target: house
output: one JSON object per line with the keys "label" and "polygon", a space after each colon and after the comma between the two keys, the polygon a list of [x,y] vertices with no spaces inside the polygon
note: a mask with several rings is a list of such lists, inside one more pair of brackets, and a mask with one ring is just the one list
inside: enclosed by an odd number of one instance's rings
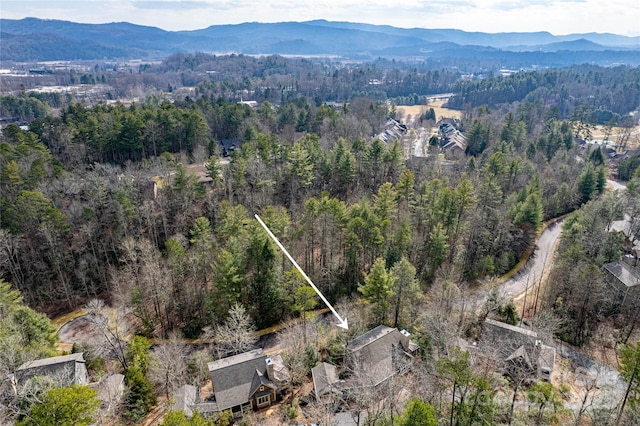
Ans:
{"label": "house", "polygon": [[240,145],[240,140],[236,138],[232,138],[234,139],[224,139],[219,141],[220,146],[221,148],[221,152],[223,157],[227,157],[231,155]]}
{"label": "house", "polygon": [[350,390],[365,387],[376,387],[395,375],[405,373],[411,368],[418,346],[410,340],[410,335],[406,330],[398,331],[398,329],[381,325],[349,341],[346,346],[344,371],[348,378],[340,380],[337,373],[337,367],[326,363],[321,363],[312,369],[315,397],[319,399],[326,395],[337,394],[342,394]]}
{"label": "house", "polygon": [[503,362],[505,371],[514,366],[525,367],[531,371],[535,371],[538,377],[548,381],[555,368],[555,348],[542,343],[536,332],[487,318],[483,325],[480,347],[488,356],[496,359],[496,361]]}
{"label": "house", "polygon": [[284,364],[282,357],[278,353],[268,358],[261,348],[252,351],[229,357],[208,363],[212,384],[213,396],[203,401],[198,388],[191,385],[185,385],[177,389],[173,395],[172,410],[181,410],[190,418],[196,410],[205,417],[212,417],[214,413],[231,409],[234,413],[247,409],[261,409],[269,406],[275,401],[277,396],[285,389],[290,379],[290,374]]}
{"label": "house", "polygon": [[173,397],[173,401],[171,406],[171,410],[178,411],[183,411],[187,417],[191,417],[195,411],[200,411],[195,407],[199,401],[198,388],[192,385],[183,385],[174,392]]}
{"label": "house", "polygon": [[[156,200],[159,191],[175,183],[176,171],[172,171],[168,175],[162,176],[156,176],[152,177],[149,186],[145,190],[145,195]],[[185,171],[188,176],[197,178],[197,182],[201,184],[209,184],[215,180],[208,174],[207,163],[202,164],[194,164],[185,166]]]}
{"label": "house", "polygon": [[404,373],[411,367],[413,360],[413,355],[418,348],[416,344],[410,341],[410,335],[406,330],[400,331],[394,328],[381,325],[359,336],[348,343],[346,349],[346,357],[348,368],[357,373],[359,380],[369,382],[364,384],[376,386],[396,374]]}
{"label": "house", "polygon": [[257,109],[258,107],[258,102],[256,101],[246,101],[242,100],[237,103],[239,104],[246,105],[253,109]]}
{"label": "house", "polygon": [[467,145],[466,137],[456,128],[456,121],[452,119],[442,119],[438,124],[440,139],[440,148],[444,151],[459,151],[463,153],[466,151]]}
{"label": "house", "polygon": [[23,363],[15,372],[15,379],[18,384],[23,384],[28,380],[34,377],[41,376],[48,377],[66,387],[73,385],[88,385],[89,379],[82,352],[68,355],[46,358]]}
{"label": "house", "polygon": [[379,139],[387,145],[391,145],[395,141],[400,141],[407,132],[407,126],[393,119],[389,119],[385,125],[384,130],[379,134],[374,137],[374,139]]}
{"label": "house", "polygon": [[340,381],[338,377],[337,367],[331,364],[322,361],[321,363],[312,368],[312,374],[314,389],[314,394],[317,401],[321,400],[325,395],[334,394],[340,394],[340,391],[337,385]]}
{"label": "house", "polygon": [[249,407],[256,409],[266,408],[276,401],[276,394],[278,387],[275,382],[277,375],[274,360],[266,356],[262,349],[254,350],[208,363],[213,389],[214,399],[216,406],[214,411],[221,411],[229,409],[233,411],[239,411]]}
{"label": "house", "polygon": [[640,302],[640,270],[622,261],[616,261],[604,265],[605,273],[605,281],[613,290],[613,303],[622,306],[637,306]]}

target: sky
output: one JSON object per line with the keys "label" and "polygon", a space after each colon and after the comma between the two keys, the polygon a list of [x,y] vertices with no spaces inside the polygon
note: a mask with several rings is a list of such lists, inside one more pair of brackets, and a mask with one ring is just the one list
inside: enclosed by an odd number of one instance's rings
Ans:
{"label": "sky", "polygon": [[205,28],[211,25],[262,22],[306,21],[315,19],[389,25],[406,28],[450,28],[491,33],[547,31],[555,35],[596,32],[640,37],[640,2],[636,0],[417,0],[410,1],[384,0],[194,0],[0,0],[0,17],[14,19],[33,17],[87,23],[130,22],[135,24],[153,26],[168,30],[189,30]]}

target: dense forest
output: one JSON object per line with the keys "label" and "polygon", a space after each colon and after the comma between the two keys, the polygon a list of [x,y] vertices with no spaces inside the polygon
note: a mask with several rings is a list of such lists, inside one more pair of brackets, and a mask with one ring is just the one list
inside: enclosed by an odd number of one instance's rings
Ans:
{"label": "dense forest", "polygon": [[[2,214],[7,278],[34,304],[63,299],[73,309],[76,297],[90,297],[113,289],[117,282],[133,282],[123,276],[131,268],[154,268],[165,281],[155,296],[167,298],[150,320],[153,329],[160,320],[172,319],[170,324],[193,328],[194,334],[238,300],[255,307],[259,326],[269,325],[291,313],[274,310],[288,295],[281,293],[283,272],[250,219],[252,213],[261,212],[287,242],[322,288],[335,298],[352,294],[375,258],[384,256],[389,267],[407,254],[427,286],[443,266],[449,276],[471,280],[508,271],[524,253],[544,220],[570,211],[603,191],[605,171],[599,162],[578,162],[570,123],[549,119],[538,135],[528,135],[516,111],[505,118],[490,110],[468,117],[469,149],[476,156],[456,165],[437,165],[434,158],[406,163],[399,143],[388,146],[369,136],[381,128],[388,113],[384,105],[358,98],[343,112],[323,105],[309,121],[309,103],[293,102],[276,112],[266,101],[258,110],[221,100],[211,103],[203,97],[194,102],[127,107],[98,105],[91,108],[72,103],[58,117],[35,120],[27,133],[11,125],[4,131],[2,181]],[[242,142],[227,164],[217,164],[218,140],[239,135]],[[208,174],[213,182],[203,184],[181,164],[210,158]],[[242,282],[223,292],[226,268],[236,269]],[[307,134],[294,142],[286,139],[286,128]],[[159,176],[163,184],[153,197],[153,176]],[[262,257],[266,263],[258,269],[254,262]],[[134,274],[145,280],[150,274]]]}
{"label": "dense forest", "polygon": [[[223,324],[234,307],[245,306],[253,324],[261,329],[311,310],[303,283],[252,217],[258,212],[332,303],[361,296],[373,306],[371,322],[405,327],[421,336],[436,359],[450,351],[410,314],[423,299],[375,285],[377,277],[413,275],[406,288],[420,295],[450,286],[463,292],[512,269],[531,249],[544,221],[569,214],[559,257],[544,307],[564,320],[556,335],[579,346],[587,343],[605,317],[620,321],[620,312],[595,303],[601,264],[619,258],[624,247],[621,235],[608,232],[610,223],[638,204],[637,191],[624,198],[599,198],[606,190],[607,171],[602,150],[579,143],[605,114],[610,127],[627,127],[624,118],[638,106],[638,69],[586,67],[538,72],[459,83],[455,73],[381,66],[379,62],[329,71],[311,60],[177,55],[132,77],[137,79],[152,71],[167,84],[196,86],[188,96],[172,100],[155,95],[131,104],[84,103],[57,96],[3,96],[1,113],[31,121],[26,131],[13,124],[3,128],[0,146],[0,263],[2,275],[30,306],[53,315],[77,309],[96,297],[131,310],[140,323],[139,336],[166,338],[176,330],[186,337],[199,337],[205,328]],[[465,108],[459,127],[467,134],[467,152],[439,157],[434,145],[430,156],[405,158],[409,148],[403,140],[387,144],[374,137],[397,112],[391,100],[420,97],[455,88],[450,104]],[[237,101],[241,92],[261,101],[256,109]],[[191,79],[215,63],[216,76],[202,80]],[[640,176],[637,165],[627,172],[633,189]],[[379,96],[371,95],[372,79],[379,80]],[[436,127],[433,118],[420,122],[428,128]],[[12,293],[12,309],[17,309],[19,295]],[[624,329],[627,336],[634,331],[635,321]],[[469,362],[459,353],[450,359]],[[473,333],[467,323],[459,333]]]}
{"label": "dense forest", "polygon": [[454,108],[462,108],[468,105],[472,107],[527,101],[526,102],[544,101],[555,106],[560,117],[567,118],[582,105],[588,105],[588,121],[597,124],[606,124],[609,120],[622,121],[628,112],[637,109],[640,103],[640,77],[638,68],[607,68],[583,65],[561,70],[552,70],[518,73],[494,79],[487,79],[469,82],[461,82],[454,91],[456,95],[447,103]]}

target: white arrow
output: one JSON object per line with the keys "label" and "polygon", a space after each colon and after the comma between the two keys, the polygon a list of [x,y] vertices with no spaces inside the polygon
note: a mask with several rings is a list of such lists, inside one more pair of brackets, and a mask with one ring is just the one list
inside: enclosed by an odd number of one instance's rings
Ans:
{"label": "white arrow", "polygon": [[255,217],[265,230],[268,234],[297,269],[302,275],[308,283],[315,291],[321,299],[328,307],[331,311],[337,318],[339,320],[338,327],[348,329],[348,323],[346,318],[343,320],[340,316],[315,285],[294,259],[288,252],[258,215],[255,213]]}

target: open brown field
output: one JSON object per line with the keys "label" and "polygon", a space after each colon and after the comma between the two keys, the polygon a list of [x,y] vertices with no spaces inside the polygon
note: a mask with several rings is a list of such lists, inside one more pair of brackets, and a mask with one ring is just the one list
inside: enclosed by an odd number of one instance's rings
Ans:
{"label": "open brown field", "polygon": [[439,120],[444,117],[449,118],[461,118],[462,114],[462,111],[445,108],[443,108],[444,101],[433,101],[426,105],[416,105],[410,106],[404,105],[400,105],[396,107],[398,112],[403,115],[405,121],[409,116],[414,117],[419,116],[423,111],[429,108],[433,108],[436,114],[436,119]]}
{"label": "open brown field", "polygon": [[[631,129],[631,134],[627,142],[627,149],[635,149],[640,148],[640,126],[637,126]],[[604,126],[599,125],[594,127],[592,131],[592,138],[595,140],[600,140],[604,139],[605,134],[605,130]],[[611,135],[609,137],[609,141],[616,142],[619,137],[620,129],[614,128]]]}

